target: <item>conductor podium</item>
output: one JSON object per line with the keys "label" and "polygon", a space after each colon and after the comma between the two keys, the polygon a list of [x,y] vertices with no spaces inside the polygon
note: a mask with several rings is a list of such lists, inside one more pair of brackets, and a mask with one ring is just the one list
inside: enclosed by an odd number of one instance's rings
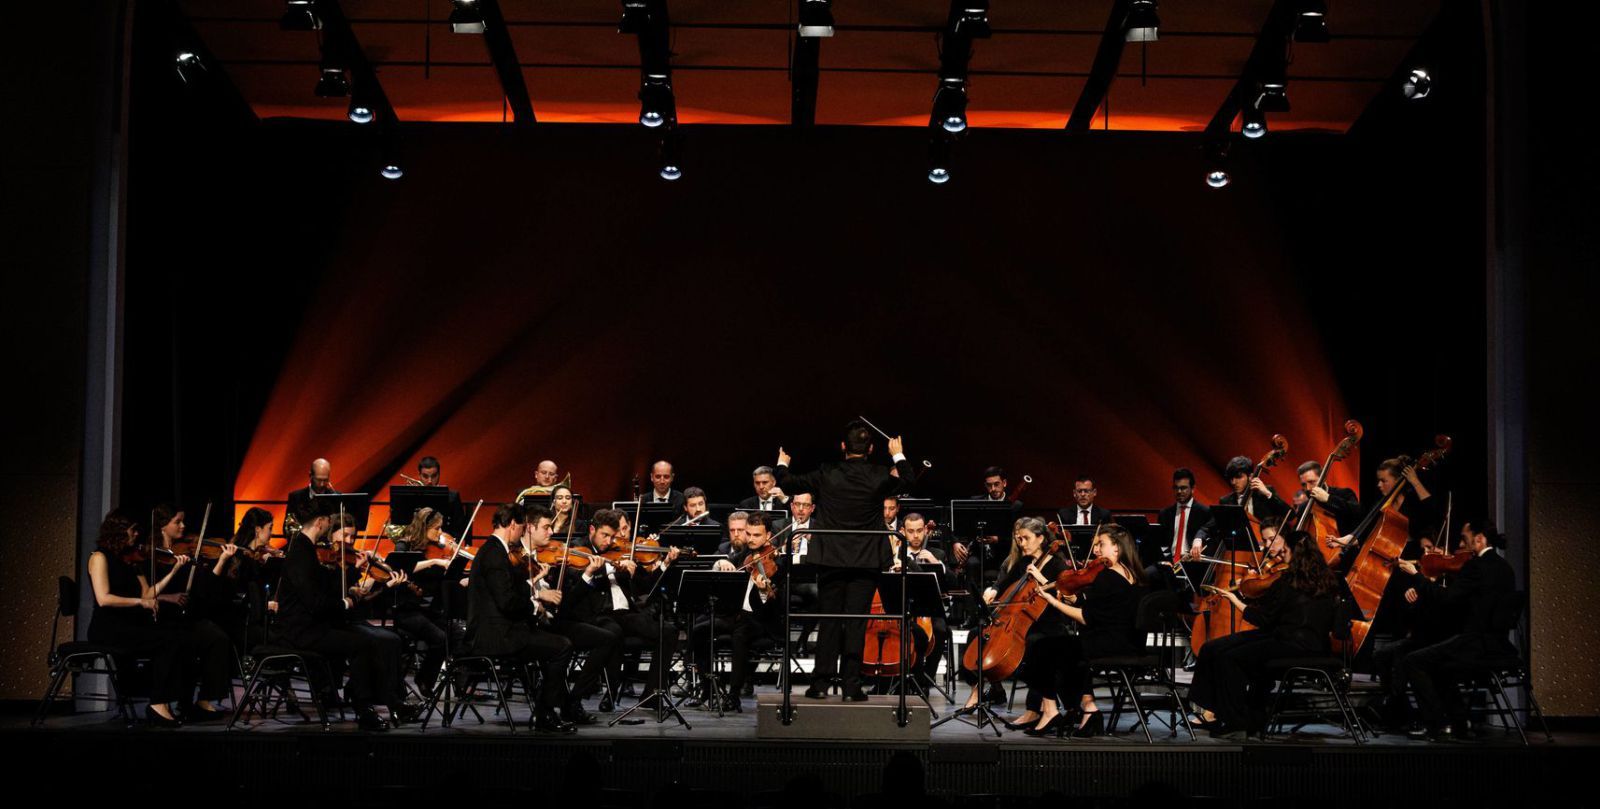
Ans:
{"label": "conductor podium", "polygon": [[798,699],[793,702],[792,722],[785,726],[781,717],[783,698],[782,693],[764,694],[757,697],[757,739],[810,740],[842,740],[914,742],[930,741],[931,711],[919,701],[909,702],[910,720],[903,728],[897,723],[896,714],[900,702],[897,696],[871,695],[866,702],[847,702],[834,695],[825,700]]}

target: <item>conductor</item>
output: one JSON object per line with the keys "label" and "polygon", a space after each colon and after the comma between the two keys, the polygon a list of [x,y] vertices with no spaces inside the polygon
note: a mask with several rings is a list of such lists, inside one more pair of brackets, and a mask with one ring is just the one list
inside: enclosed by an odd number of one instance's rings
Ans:
{"label": "conductor", "polygon": [[[847,425],[841,445],[844,460],[824,463],[818,470],[803,474],[789,474],[790,456],[780,447],[775,472],[776,481],[788,495],[812,493],[816,506],[813,522],[817,529],[883,531],[882,506],[884,498],[909,491],[916,471],[904,454],[902,438],[887,438],[894,469],[868,461],[874,447],[869,425],[860,419]],[[887,534],[817,535],[810,540],[807,561],[820,568],[818,602],[821,613],[866,615],[876,588],[876,574],[890,565],[891,549]],[[829,680],[837,673],[842,676],[843,694],[847,701],[867,701],[861,686],[860,669],[865,637],[865,617],[858,619],[821,619],[815,668],[806,698],[825,699]]]}

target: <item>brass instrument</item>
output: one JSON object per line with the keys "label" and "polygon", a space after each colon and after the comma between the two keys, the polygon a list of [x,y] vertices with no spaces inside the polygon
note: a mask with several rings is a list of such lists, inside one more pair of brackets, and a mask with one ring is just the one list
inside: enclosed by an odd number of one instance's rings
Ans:
{"label": "brass instrument", "polygon": [[563,480],[554,485],[547,486],[535,484],[524,489],[513,499],[518,502],[526,497],[537,496],[548,496],[552,494],[554,489],[561,487],[571,487],[572,474],[569,471]]}

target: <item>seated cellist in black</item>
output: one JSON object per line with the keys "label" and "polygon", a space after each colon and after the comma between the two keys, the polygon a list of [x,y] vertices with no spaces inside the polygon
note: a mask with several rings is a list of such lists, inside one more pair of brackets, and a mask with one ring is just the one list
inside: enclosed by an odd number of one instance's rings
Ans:
{"label": "seated cellist in black", "polygon": [[147,578],[148,560],[139,558],[136,522],[115,510],[102,522],[95,551],[89,555],[87,568],[95,603],[87,635],[89,642],[117,647],[127,654],[150,659],[151,685],[146,717],[150,726],[177,727],[180,723],[170,707],[174,704],[188,705],[188,699],[197,678],[195,664],[199,663],[200,699],[183,713],[191,721],[210,718],[219,713],[211,702],[229,693],[228,646],[201,645],[182,622],[158,619],[158,609],[165,589],[190,560],[185,556],[176,556],[168,573],[152,587]]}
{"label": "seated cellist in black", "polygon": [[1202,709],[1194,725],[1211,730],[1213,736],[1259,735],[1266,728],[1265,701],[1273,686],[1273,675],[1264,665],[1272,659],[1328,653],[1331,630],[1339,616],[1339,595],[1343,581],[1330,569],[1308,535],[1303,532],[1286,533],[1287,567],[1260,597],[1247,605],[1235,592],[1206,586],[1207,590],[1226,597],[1242,610],[1244,620],[1258,627],[1205,643],[1195,667],[1189,698]]}
{"label": "seated cellist in black", "polygon": [[342,590],[339,569],[323,566],[317,556],[317,543],[327,540],[331,518],[306,501],[294,515],[301,529],[291,540],[284,560],[275,631],[280,641],[298,649],[314,652],[327,658],[336,672],[340,663],[348,663],[351,677],[345,700],[354,706],[362,730],[387,731],[388,725],[378,715],[373,706],[389,706],[392,715],[398,717],[398,698],[393,677],[388,676],[399,664],[382,659],[387,647],[373,636],[354,627],[347,615],[359,605]]}
{"label": "seated cellist in black", "polygon": [[[1019,730],[1035,727],[1041,721],[1045,698],[1054,699],[1057,675],[1051,642],[1041,644],[1041,640],[1067,634],[1066,616],[1058,610],[1046,610],[1027,630],[1025,638],[1025,652],[1018,670],[1028,689],[1025,713],[1006,723],[1008,729]],[[1051,556],[1039,566],[1046,556],[1046,523],[1038,517],[1023,517],[1014,522],[1012,548],[993,586],[983,591],[983,602],[993,605],[1024,576],[1035,575],[1052,584],[1067,565],[1058,556]],[[975,687],[967,699],[965,710],[976,706],[978,692]]]}
{"label": "seated cellist in black", "polygon": [[1087,661],[1093,658],[1137,654],[1142,644],[1138,636],[1137,609],[1146,589],[1145,572],[1130,531],[1120,525],[1109,523],[1099,526],[1092,548],[1092,557],[1107,563],[1084,590],[1059,598],[1048,590],[1040,593],[1047,603],[1080,625],[1079,633],[1045,638],[1041,654],[1052,655],[1065,682],[1059,691],[1062,698],[1078,697],[1080,718],[1075,728],[1067,730],[1065,713],[1058,713],[1059,699],[1045,697],[1038,726],[1026,732],[1030,735],[1056,734],[1088,737],[1105,733],[1104,723],[1094,699]]}

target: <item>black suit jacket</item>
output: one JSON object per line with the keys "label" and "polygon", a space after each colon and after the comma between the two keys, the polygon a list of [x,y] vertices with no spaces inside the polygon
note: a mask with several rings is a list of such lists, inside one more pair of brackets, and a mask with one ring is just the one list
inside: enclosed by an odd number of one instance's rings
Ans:
{"label": "black suit jacket", "polygon": [[[889,467],[875,464],[863,458],[823,463],[819,469],[803,474],[791,474],[787,466],[776,467],[776,480],[787,494],[813,493],[818,503],[812,522],[818,530],[883,530],[882,503],[886,497],[910,492],[917,470],[908,459],[896,464],[899,477],[891,475]],[[823,566],[882,570],[889,562],[889,545],[886,535],[813,535],[806,558],[809,563]]]}
{"label": "black suit jacket", "polygon": [[[1151,552],[1157,550],[1154,543],[1159,542],[1160,556],[1145,561],[1152,563],[1170,559],[1172,551],[1173,538],[1177,520],[1177,507],[1175,503],[1160,511],[1158,521],[1160,525],[1153,538],[1151,545]],[[1187,553],[1194,540],[1211,521],[1210,508],[1197,500],[1192,500],[1190,512],[1185,527],[1185,535],[1183,552]]]}
{"label": "black suit jacket", "polygon": [[1515,589],[1515,575],[1509,563],[1496,551],[1492,549],[1468,561],[1447,587],[1419,578],[1418,588],[1425,598],[1436,602],[1452,612],[1466,611],[1463,632],[1489,635],[1507,633],[1512,627],[1499,625],[1497,615]]}
{"label": "black suit jacket", "polygon": [[[1090,524],[1096,526],[1112,522],[1112,511],[1096,504],[1090,507]],[[1079,507],[1075,503],[1062,508],[1057,517],[1062,520],[1062,525],[1078,525]]]}
{"label": "black suit jacket", "polygon": [[340,592],[338,570],[323,567],[318,561],[314,544],[304,533],[298,533],[291,541],[283,563],[281,587],[277,595],[278,607],[276,628],[285,642],[296,647],[312,645],[321,639],[331,627],[345,622],[344,594]]}
{"label": "black suit jacket", "polygon": [[[1363,515],[1356,493],[1351,489],[1340,487],[1328,487],[1329,499],[1326,504],[1319,504],[1335,518],[1338,529],[1341,535],[1351,534],[1360,522]],[[1296,524],[1300,518],[1300,512],[1296,511],[1291,522]],[[1309,503],[1316,503],[1313,498]]]}
{"label": "black suit jacket", "polygon": [[[741,510],[748,511],[759,511],[760,499],[753,495],[740,501],[737,507]],[[781,512],[786,513],[788,507],[786,502],[779,501],[774,498],[773,507],[769,513]]]}
{"label": "black suit jacket", "polygon": [[[1250,501],[1255,517],[1264,523],[1275,523],[1290,510],[1290,506],[1277,495],[1275,491],[1270,497],[1254,491],[1249,491]],[[1220,499],[1219,504],[1224,505],[1239,505],[1243,501],[1231,491]]]}
{"label": "black suit jacket", "polygon": [[[674,489],[669,489],[668,496],[668,503],[676,510],[681,511],[686,501],[684,494],[680,490]],[[653,504],[657,501],[654,500],[655,494],[653,489],[648,489],[641,494],[641,498],[644,504]]]}
{"label": "black suit jacket", "polygon": [[524,645],[518,636],[530,632],[528,622],[534,613],[531,597],[532,593],[525,575],[511,567],[505,548],[497,538],[491,537],[477,548],[468,591],[468,614],[465,641],[472,653],[488,655],[509,654]]}

